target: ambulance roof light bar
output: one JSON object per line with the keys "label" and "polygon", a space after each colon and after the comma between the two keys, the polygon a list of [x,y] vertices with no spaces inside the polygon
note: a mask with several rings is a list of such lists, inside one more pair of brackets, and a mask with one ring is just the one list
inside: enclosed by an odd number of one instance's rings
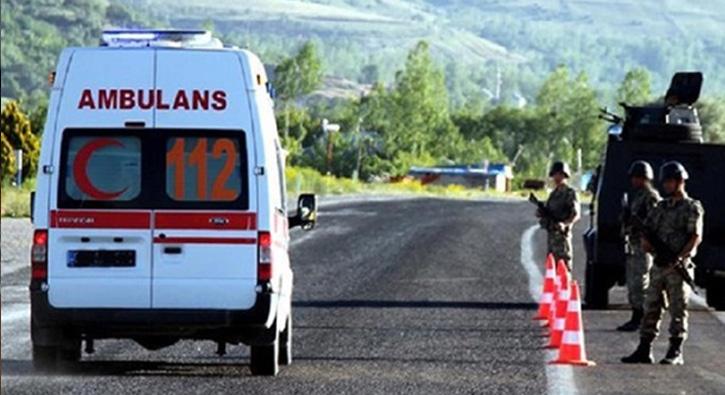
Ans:
{"label": "ambulance roof light bar", "polygon": [[99,44],[102,46],[113,47],[164,47],[187,48],[223,48],[223,45],[219,39],[213,37],[209,31],[201,30],[144,30],[122,29],[104,30]]}

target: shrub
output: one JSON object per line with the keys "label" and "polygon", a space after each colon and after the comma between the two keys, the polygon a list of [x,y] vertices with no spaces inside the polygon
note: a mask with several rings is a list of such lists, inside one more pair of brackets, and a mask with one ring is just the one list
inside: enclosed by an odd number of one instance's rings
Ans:
{"label": "shrub", "polygon": [[23,150],[23,160],[22,165],[24,178],[35,173],[40,150],[40,145],[39,138],[33,134],[29,118],[23,112],[19,104],[15,101],[9,101],[3,108],[0,114],[0,132],[2,143],[2,178],[6,179],[13,176],[16,170],[15,157],[14,150],[19,149]]}

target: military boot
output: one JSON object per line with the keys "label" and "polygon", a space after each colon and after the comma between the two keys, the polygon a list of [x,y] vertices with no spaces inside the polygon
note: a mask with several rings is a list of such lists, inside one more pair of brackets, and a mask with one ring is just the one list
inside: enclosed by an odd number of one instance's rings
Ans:
{"label": "military boot", "polygon": [[617,331],[629,332],[633,332],[639,329],[643,315],[643,309],[633,309],[631,319],[627,322],[617,327]]}
{"label": "military boot", "polygon": [[621,358],[621,362],[630,364],[637,363],[651,364],[655,362],[652,353],[652,343],[655,337],[651,336],[643,336],[640,338],[640,342],[634,353],[626,357]]}
{"label": "military boot", "polygon": [[665,358],[660,361],[660,364],[673,365],[683,365],[684,363],[683,355],[682,350],[683,338],[670,338],[670,344],[667,352]]}

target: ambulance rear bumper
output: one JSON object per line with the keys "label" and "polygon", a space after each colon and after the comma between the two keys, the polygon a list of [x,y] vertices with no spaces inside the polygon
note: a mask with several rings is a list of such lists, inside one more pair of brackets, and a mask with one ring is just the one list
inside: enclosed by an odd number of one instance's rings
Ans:
{"label": "ambulance rear bumper", "polygon": [[154,335],[163,336],[175,336],[181,338],[217,338],[242,335],[246,331],[264,330],[276,308],[278,297],[273,294],[257,294],[257,299],[252,308],[244,310],[188,309],[139,309],[117,308],[56,308],[50,305],[47,292],[31,288],[30,296],[32,324],[36,328],[51,328],[80,333],[95,338],[113,338]]}

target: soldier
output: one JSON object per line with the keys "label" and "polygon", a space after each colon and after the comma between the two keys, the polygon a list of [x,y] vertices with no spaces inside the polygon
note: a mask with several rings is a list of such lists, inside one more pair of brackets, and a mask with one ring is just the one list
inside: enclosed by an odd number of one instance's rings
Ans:
{"label": "soldier", "polygon": [[642,249],[641,239],[643,235],[638,223],[642,223],[657,204],[660,199],[658,192],[652,187],[653,171],[649,163],[640,160],[632,163],[628,172],[632,188],[625,203],[624,214],[622,219],[623,231],[626,247],[626,275],[628,294],[628,300],[632,310],[632,315],[630,320],[616,329],[620,331],[632,332],[639,328],[643,315],[645,292],[649,284],[649,271],[652,265],[652,257]]}
{"label": "soldier", "polygon": [[579,201],[576,191],[567,184],[567,180],[570,176],[570,168],[565,162],[557,161],[551,167],[549,175],[554,180],[555,188],[549,195],[546,206],[552,216],[546,216],[538,209],[536,214],[540,219],[540,226],[548,231],[547,243],[548,251],[558,260],[563,260],[569,270],[572,271],[572,226],[580,217]]}
{"label": "soldier", "polygon": [[657,336],[663,312],[668,300],[671,319],[669,331],[671,337],[668,351],[660,364],[683,365],[682,346],[687,334],[688,322],[687,305],[691,287],[689,283],[692,277],[694,266],[691,259],[696,253],[697,248],[702,239],[704,211],[700,202],[689,197],[685,190],[685,182],[688,178],[688,173],[680,163],[673,161],[663,165],[660,171],[660,179],[668,198],[659,202],[654,210],[648,215],[645,225],[647,234],[642,240],[643,250],[655,253],[654,265],[650,272],[650,285],[646,294],[644,315],[640,329],[640,344],[632,355],[621,359],[625,363],[653,363],[652,343]]}

